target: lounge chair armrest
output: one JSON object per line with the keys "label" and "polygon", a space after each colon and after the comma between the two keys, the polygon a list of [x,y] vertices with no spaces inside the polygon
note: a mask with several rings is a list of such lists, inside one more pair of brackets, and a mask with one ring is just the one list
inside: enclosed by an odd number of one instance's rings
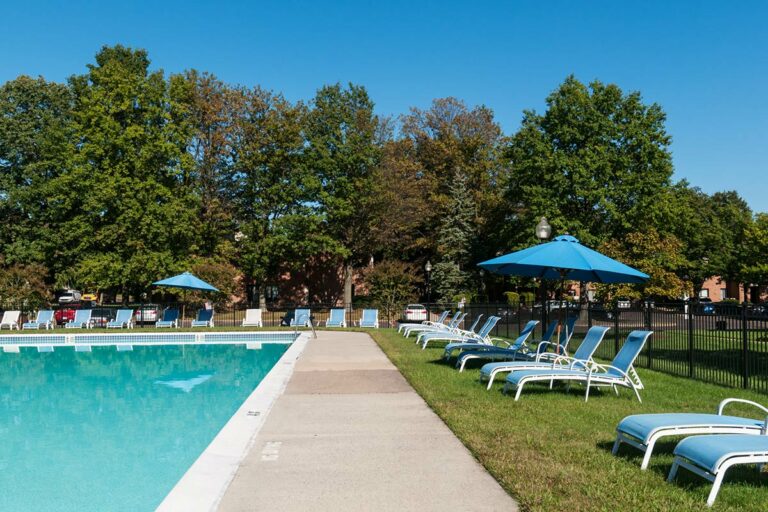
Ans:
{"label": "lounge chair armrest", "polygon": [[593,363],[593,364],[589,370],[590,375],[598,371],[614,370],[618,372],[627,379],[632,381],[631,377],[623,370],[612,365],[604,364]]}
{"label": "lounge chair armrest", "polygon": [[542,341],[537,345],[536,351],[539,355],[546,351],[546,347],[551,346],[555,348],[555,352],[559,351],[563,353],[567,356],[567,352],[560,344],[552,342],[546,341]]}
{"label": "lounge chair armrest", "polygon": [[499,344],[503,344],[507,348],[511,346],[511,344],[509,341],[499,338],[488,338],[490,339],[490,343],[495,346],[502,346]]}
{"label": "lounge chair armrest", "polygon": [[717,415],[722,415],[724,410],[725,406],[731,403],[741,403],[753,406],[758,408],[767,413],[768,413],[768,407],[762,405],[753,401],[737,398],[729,398],[722,401],[719,405],[717,411]]}

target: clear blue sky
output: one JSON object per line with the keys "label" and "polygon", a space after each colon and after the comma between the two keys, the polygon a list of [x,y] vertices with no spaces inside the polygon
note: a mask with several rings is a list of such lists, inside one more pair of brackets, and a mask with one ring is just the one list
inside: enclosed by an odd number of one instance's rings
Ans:
{"label": "clear blue sky", "polygon": [[584,82],[596,79],[641,92],[647,102],[658,102],[667,113],[677,178],[684,178],[708,192],[736,189],[756,211],[768,211],[768,31],[768,2],[763,0],[730,2],[698,1],[558,1],[458,2],[378,1],[310,2],[280,1],[165,1],[102,2],[76,0],[27,2],[2,0],[0,7],[0,83],[24,74],[60,81],[72,74],[83,72],[101,45],[118,43],[148,49],[154,67],[173,72],[194,68],[211,72],[230,83],[261,86],[282,92],[291,100],[310,99],[321,84],[350,81],[367,86],[380,114],[396,116],[412,106],[427,107],[433,98],[455,95],[468,103],[489,105],[508,134],[518,128],[523,108],[543,109],[545,97],[571,72]]}

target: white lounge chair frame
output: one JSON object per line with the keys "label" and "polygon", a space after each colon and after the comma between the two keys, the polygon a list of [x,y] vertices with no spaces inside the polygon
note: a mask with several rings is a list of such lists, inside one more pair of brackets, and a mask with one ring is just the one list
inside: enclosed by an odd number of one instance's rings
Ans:
{"label": "white lounge chair frame", "polygon": [[0,329],[6,326],[11,330],[15,329],[20,330],[19,321],[20,315],[20,311],[13,310],[4,311],[2,319],[0,322]]}
{"label": "white lounge chair frame", "polygon": [[[644,453],[641,465],[641,470],[647,470],[656,442],[663,437],[676,436],[686,436],[702,434],[749,434],[760,435],[764,426],[756,425],[752,426],[746,425],[709,425],[703,423],[699,425],[676,425],[672,424],[659,427],[650,432],[645,441],[636,438],[617,429],[617,437],[612,449],[612,454],[616,455],[621,444],[624,443],[634,447]],[[715,413],[719,416],[723,416],[723,410],[729,403],[741,403],[754,406],[768,413],[768,408],[752,401],[735,398],[731,398],[721,401]]]}
{"label": "white lounge chair frame", "polygon": [[[41,310],[37,312],[36,319],[22,324],[22,330],[32,329],[39,330],[41,326],[44,326],[46,330],[53,329],[55,325],[55,321],[54,314],[53,310]],[[48,321],[41,321],[40,316],[42,312],[46,312],[50,313],[50,317]]]}
{"label": "white lounge chair frame", "polygon": [[259,307],[258,309],[246,309],[245,316],[242,323],[243,327],[249,326],[256,327],[263,327],[262,315],[262,311]]}

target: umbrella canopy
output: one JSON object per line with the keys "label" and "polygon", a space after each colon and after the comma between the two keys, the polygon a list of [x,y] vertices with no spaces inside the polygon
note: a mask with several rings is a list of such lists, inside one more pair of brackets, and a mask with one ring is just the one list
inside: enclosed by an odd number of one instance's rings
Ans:
{"label": "umbrella canopy", "polygon": [[157,286],[177,288],[192,290],[207,291],[211,291],[218,292],[219,290],[211,285],[200,279],[188,272],[184,272],[184,273],[152,283],[153,285]]}
{"label": "umbrella canopy", "polygon": [[643,283],[649,279],[648,275],[580,244],[575,237],[568,235],[557,236],[553,241],[501,256],[478,264],[482,268],[498,274],[566,280],[606,283]]}

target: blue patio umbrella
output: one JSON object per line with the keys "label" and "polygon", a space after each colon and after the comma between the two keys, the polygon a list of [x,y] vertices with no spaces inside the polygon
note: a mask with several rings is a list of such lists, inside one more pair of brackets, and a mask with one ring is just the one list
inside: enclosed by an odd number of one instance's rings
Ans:
{"label": "blue patio umbrella", "polygon": [[[566,280],[605,283],[643,283],[649,279],[648,275],[587,247],[582,245],[574,236],[562,235],[547,243],[534,246],[479,263],[480,267],[491,272],[504,275],[513,275],[546,279],[559,279],[561,283],[561,295]],[[562,325],[562,308],[560,308],[560,317]]]}
{"label": "blue patio umbrella", "polygon": [[551,242],[534,246],[489,260],[478,264],[481,268],[498,274],[553,279],[606,283],[643,283],[649,279],[648,275],[602,254],[583,245],[575,237],[568,235],[560,235]]}
{"label": "blue patio umbrella", "polygon": [[152,284],[156,286],[178,288],[189,290],[208,291],[218,292],[219,290],[208,283],[200,279],[188,272],[184,272],[184,273],[152,283]]}
{"label": "blue patio umbrella", "polygon": [[[174,288],[179,288],[185,290],[206,291],[219,292],[219,290],[213,286],[195,276],[189,272],[184,272],[184,273],[152,283],[155,286]],[[184,307],[182,307],[182,326],[184,322],[185,314]]]}

